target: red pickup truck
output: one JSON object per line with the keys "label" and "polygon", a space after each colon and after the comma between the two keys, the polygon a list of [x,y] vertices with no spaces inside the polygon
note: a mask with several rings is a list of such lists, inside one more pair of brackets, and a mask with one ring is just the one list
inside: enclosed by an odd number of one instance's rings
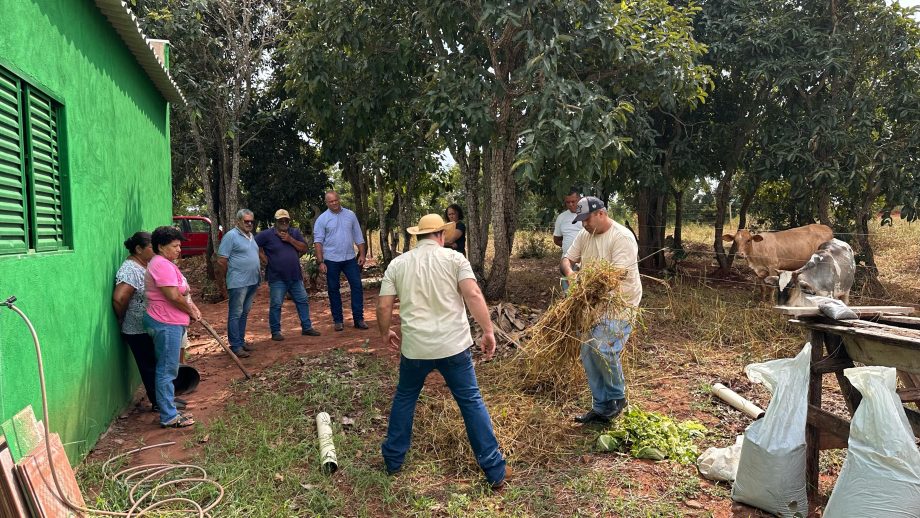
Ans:
{"label": "red pickup truck", "polygon": [[[173,225],[182,233],[184,240],[181,244],[182,249],[181,254],[182,257],[187,257],[206,254],[211,224],[210,218],[201,216],[173,216]],[[222,230],[218,234],[218,239],[222,238]],[[219,243],[214,244],[216,250]]]}

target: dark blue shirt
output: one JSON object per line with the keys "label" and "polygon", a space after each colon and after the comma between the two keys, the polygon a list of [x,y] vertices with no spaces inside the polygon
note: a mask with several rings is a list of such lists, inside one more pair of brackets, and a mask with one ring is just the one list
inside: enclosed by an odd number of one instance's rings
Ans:
{"label": "dark blue shirt", "polygon": [[[282,241],[274,227],[258,232],[255,238],[256,243],[262,250],[268,259],[266,271],[268,282],[277,281],[290,281],[303,279],[301,266],[299,261],[300,255],[292,244]],[[289,228],[288,233],[290,238],[306,243],[298,228]]]}

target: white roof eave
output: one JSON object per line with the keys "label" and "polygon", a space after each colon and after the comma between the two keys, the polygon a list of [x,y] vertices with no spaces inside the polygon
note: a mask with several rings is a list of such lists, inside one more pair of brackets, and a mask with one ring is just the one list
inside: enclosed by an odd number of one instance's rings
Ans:
{"label": "white roof eave", "polygon": [[143,33],[135,16],[123,0],[94,0],[97,7],[104,14],[142,68],[166,100],[171,103],[185,105],[186,101],[184,96],[162,62],[158,58],[151,47],[148,39]]}

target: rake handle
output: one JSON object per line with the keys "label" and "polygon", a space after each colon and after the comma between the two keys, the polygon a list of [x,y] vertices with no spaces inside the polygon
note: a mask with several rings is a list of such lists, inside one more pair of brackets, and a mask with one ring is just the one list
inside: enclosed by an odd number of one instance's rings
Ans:
{"label": "rake handle", "polygon": [[205,319],[200,319],[199,322],[218,343],[231,358],[243,373],[246,379],[251,379],[251,376],[239,359],[232,351],[216,332],[210,324]]}

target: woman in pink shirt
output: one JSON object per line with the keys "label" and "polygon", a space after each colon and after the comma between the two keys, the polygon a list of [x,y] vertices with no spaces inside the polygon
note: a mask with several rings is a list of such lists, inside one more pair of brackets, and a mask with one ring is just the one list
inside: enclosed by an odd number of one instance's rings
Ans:
{"label": "woman in pink shirt", "polygon": [[192,301],[188,284],[185,277],[174,263],[180,257],[182,236],[178,229],[168,226],[160,226],[151,233],[151,243],[155,254],[148,264],[145,280],[145,290],[147,298],[147,308],[144,317],[144,327],[153,338],[157,360],[156,371],[156,398],[159,409],[161,427],[178,428],[194,425],[195,421],[191,417],[180,414],[175,406],[174,381],[178,374],[181,340],[191,320],[200,321],[201,313]]}

